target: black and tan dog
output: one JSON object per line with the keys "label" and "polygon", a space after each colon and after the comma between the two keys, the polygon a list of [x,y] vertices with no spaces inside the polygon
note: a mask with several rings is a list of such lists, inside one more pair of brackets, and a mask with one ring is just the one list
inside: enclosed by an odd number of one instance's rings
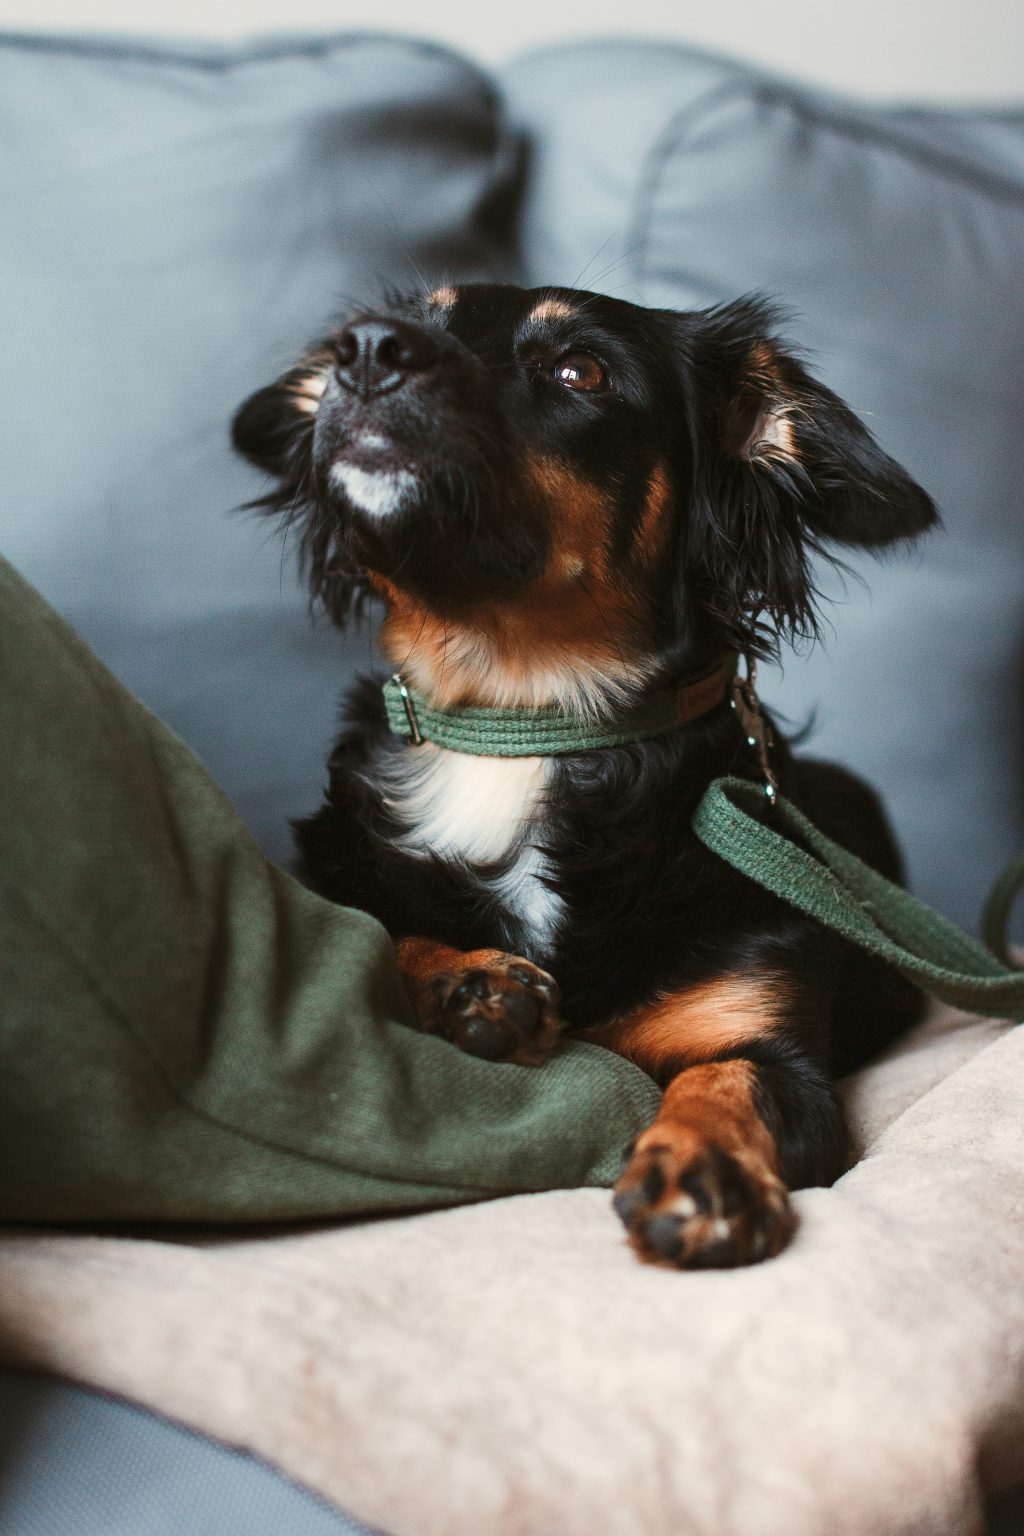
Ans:
{"label": "black and tan dog", "polygon": [[[832,1079],[883,1045],[916,1014],[919,998],[908,985],[742,878],[694,839],[689,821],[710,779],[728,772],[756,778],[760,770],[726,696],[731,656],[771,656],[783,637],[815,631],[810,555],[831,542],[874,548],[918,535],[936,520],[932,503],[846,409],[775,338],[771,307],[752,299],[696,314],[658,311],[578,291],[479,285],[444,289],[354,317],[237,413],[235,445],[278,482],[262,504],[300,518],[313,589],[340,625],[368,593],[383,599],[382,651],[409,686],[440,707],[556,707],[596,723],[676,690],[679,725],[638,741],[551,756],[480,757],[390,730],[378,678],[352,694],[323,809],[297,826],[302,877],[325,897],[373,912],[392,933],[422,1027],[481,1057],[539,1065],[565,1029],[631,1057],[666,1088],[658,1117],[630,1151],[614,1204],[642,1258],[682,1266],[738,1265],[779,1251],[792,1226],[787,1189],[832,1181],[846,1165],[846,1134]],[[830,834],[895,878],[899,860],[874,794],[840,769],[793,759],[780,741],[771,761],[781,789]]]}

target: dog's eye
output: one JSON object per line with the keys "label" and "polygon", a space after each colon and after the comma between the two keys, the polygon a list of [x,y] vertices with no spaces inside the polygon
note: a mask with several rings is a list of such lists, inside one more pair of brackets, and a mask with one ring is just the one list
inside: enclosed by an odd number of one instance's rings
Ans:
{"label": "dog's eye", "polygon": [[561,383],[572,390],[586,392],[595,392],[605,389],[609,383],[607,371],[597,358],[588,353],[575,352],[566,355],[559,359],[553,370],[554,377]]}

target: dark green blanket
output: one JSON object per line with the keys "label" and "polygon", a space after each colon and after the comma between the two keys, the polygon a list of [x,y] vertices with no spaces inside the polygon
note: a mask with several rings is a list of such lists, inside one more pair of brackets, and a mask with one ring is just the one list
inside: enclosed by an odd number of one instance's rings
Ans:
{"label": "dark green blanket", "polygon": [[612,1182],[626,1143],[654,1114],[658,1091],[636,1068],[597,1047],[568,1043],[540,1070],[483,1063],[413,1029],[391,942],[374,919],[318,899],[264,859],[219,789],[190,751],[115,680],[67,626],[9,566],[0,561],[0,1212],[7,1220],[216,1222],[342,1216],[451,1204],[521,1191]]}

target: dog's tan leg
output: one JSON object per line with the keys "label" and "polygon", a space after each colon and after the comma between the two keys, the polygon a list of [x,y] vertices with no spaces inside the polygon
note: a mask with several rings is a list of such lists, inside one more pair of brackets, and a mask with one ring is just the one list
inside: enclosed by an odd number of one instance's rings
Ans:
{"label": "dog's tan leg", "polygon": [[671,1081],[654,1124],[638,1138],[613,1199],[637,1255],[644,1260],[679,1267],[723,1267],[752,1262],[780,1251],[794,1226],[786,1186],[780,1175],[777,1147],[755,1104],[756,1066],[738,1059],[690,1067]]}
{"label": "dog's tan leg", "polygon": [[471,1055],[523,1065],[539,1065],[547,1058],[559,1038],[558,987],[551,976],[527,960],[492,948],[463,952],[427,938],[407,937],[397,944],[399,964],[422,1030],[443,1037]]}
{"label": "dog's tan leg", "polygon": [[638,1256],[648,1262],[687,1268],[726,1267],[749,1263],[779,1252],[795,1225],[786,1185],[834,1178],[843,1167],[844,1127],[837,1100],[825,1077],[796,1045],[800,1012],[809,1005],[781,975],[747,977],[728,976],[665,997],[583,1037],[630,1057],[668,1087],[656,1119],[629,1150],[626,1167],[615,1189],[614,1204]]}

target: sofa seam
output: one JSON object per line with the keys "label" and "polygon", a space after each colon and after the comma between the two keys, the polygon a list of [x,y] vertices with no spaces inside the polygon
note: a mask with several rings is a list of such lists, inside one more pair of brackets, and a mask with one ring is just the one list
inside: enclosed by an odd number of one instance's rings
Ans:
{"label": "sofa seam", "polygon": [[785,86],[740,75],[724,82],[671,115],[642,157],[638,185],[626,231],[625,248],[637,253],[633,263],[634,278],[641,295],[650,279],[646,261],[650,248],[656,203],[669,163],[680,150],[684,137],[694,122],[715,106],[736,96],[748,96],[751,100],[789,109],[797,117],[848,141],[870,144],[982,194],[1001,204],[1024,204],[1024,188],[1002,178],[986,174],[952,154],[931,150],[900,135],[898,125],[856,121],[852,107],[848,113]]}
{"label": "sofa seam", "polygon": [[175,41],[104,33],[92,37],[81,34],[53,34],[0,30],[0,48],[64,57],[104,60],[129,64],[164,64],[211,73],[226,73],[237,67],[286,59],[316,59],[367,46],[407,51],[456,66],[463,75],[475,79],[488,103],[500,110],[503,101],[497,82],[471,59],[446,45],[427,39],[375,30],[326,32],[321,34],[254,37],[237,42],[197,39],[190,47]]}

